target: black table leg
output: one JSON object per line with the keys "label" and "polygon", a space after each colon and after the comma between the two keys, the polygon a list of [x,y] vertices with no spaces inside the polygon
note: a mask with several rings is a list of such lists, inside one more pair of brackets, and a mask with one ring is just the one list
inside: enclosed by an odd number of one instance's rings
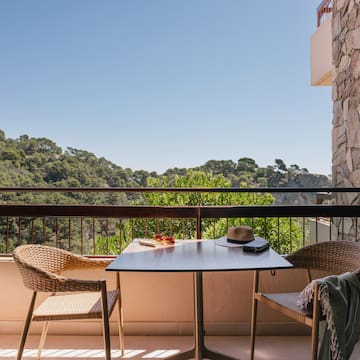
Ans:
{"label": "black table leg", "polygon": [[237,360],[239,359],[230,356],[207,349],[204,342],[204,334],[203,303],[203,285],[202,272],[198,271],[193,273],[194,279],[194,339],[195,343],[193,348],[187,351],[176,354],[165,359],[168,360],[180,360],[193,359],[200,360],[204,359],[221,360]]}

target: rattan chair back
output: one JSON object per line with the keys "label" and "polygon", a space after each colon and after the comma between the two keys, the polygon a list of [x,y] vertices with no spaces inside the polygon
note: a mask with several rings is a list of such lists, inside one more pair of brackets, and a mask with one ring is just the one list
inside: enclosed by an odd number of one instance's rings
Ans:
{"label": "rattan chair back", "polygon": [[20,271],[25,286],[33,291],[48,292],[81,291],[101,291],[101,281],[91,281],[72,279],[60,275],[63,271],[79,269],[77,270],[96,268],[102,268],[111,262],[108,260],[93,261],[84,257],[61,249],[40,245],[24,245],[14,248],[13,257]]}
{"label": "rattan chair back", "polygon": [[286,257],[296,268],[302,268],[312,270],[319,270],[329,272],[333,274],[340,274],[346,272],[353,272],[360,268],[360,242],[344,241],[328,241],[326,242],[318,243],[306,246],[294,252]]}

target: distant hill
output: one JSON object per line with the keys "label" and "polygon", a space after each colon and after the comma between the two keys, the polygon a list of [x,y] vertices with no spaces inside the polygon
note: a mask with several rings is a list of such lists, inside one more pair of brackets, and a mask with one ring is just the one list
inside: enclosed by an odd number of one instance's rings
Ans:
{"label": "distant hill", "polygon": [[[46,138],[32,138],[27,135],[22,135],[16,139],[6,138],[4,131],[0,130],[0,186],[39,187],[130,187],[146,186],[148,177],[184,175],[189,169],[175,167],[167,170],[162,174],[140,170],[134,171],[128,168],[123,168],[103,158],[99,158],[90,152],[69,147],[64,150],[51,140]],[[220,174],[229,179],[234,187],[242,185],[257,187],[316,187],[331,186],[331,181],[327,176],[309,173],[307,169],[294,165],[287,167],[281,159],[275,159],[275,164],[260,168],[252,158],[242,157],[236,162],[229,160],[209,160],[204,164],[191,169],[215,174]],[[83,201],[90,203],[102,202],[111,204],[124,203],[128,201],[122,194],[97,194],[58,194],[16,195],[17,200],[37,202],[69,202],[76,203]],[[287,196],[277,200],[302,203],[302,198]],[[6,194],[1,195],[2,201],[10,201],[15,199],[15,194]]]}

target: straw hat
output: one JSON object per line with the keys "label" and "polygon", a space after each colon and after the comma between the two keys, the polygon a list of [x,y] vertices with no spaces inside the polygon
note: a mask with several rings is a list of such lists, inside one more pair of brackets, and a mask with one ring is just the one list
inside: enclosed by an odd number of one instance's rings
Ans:
{"label": "straw hat", "polygon": [[227,232],[227,240],[230,242],[248,242],[255,239],[254,238],[252,227],[244,225],[240,225],[242,226],[238,226],[230,227]]}

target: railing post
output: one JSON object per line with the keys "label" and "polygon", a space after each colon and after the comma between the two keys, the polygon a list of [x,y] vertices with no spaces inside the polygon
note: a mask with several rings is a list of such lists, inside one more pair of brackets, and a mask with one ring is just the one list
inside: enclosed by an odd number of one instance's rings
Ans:
{"label": "railing post", "polygon": [[199,206],[197,209],[196,227],[196,229],[197,239],[201,239],[202,237],[201,219],[201,209]]}

